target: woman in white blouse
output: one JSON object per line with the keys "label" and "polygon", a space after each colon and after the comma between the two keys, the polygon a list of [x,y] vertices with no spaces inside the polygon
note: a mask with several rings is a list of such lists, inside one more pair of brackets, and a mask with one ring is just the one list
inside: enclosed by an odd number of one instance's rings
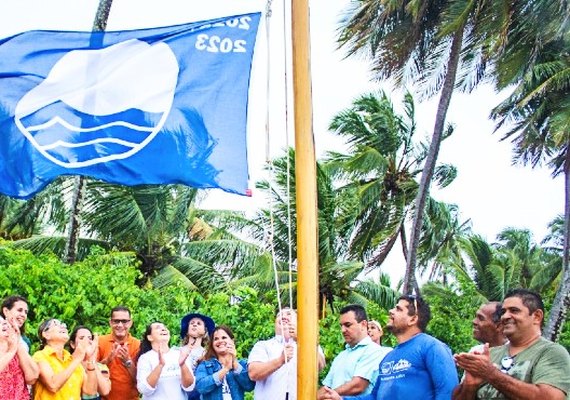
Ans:
{"label": "woman in white blouse", "polygon": [[154,322],[147,326],[141,342],[139,355],[137,363],[137,388],[142,395],[142,399],[149,400],[153,399],[186,400],[186,393],[194,388],[194,376],[192,372],[192,362],[187,349],[169,348],[170,333],[167,327],[160,322]]}

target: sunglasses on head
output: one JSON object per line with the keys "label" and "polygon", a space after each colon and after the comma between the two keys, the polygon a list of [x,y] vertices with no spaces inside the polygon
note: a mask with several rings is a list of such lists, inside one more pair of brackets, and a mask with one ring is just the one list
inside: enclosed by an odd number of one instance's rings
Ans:
{"label": "sunglasses on head", "polygon": [[67,328],[67,325],[64,323],[56,319],[53,319],[48,321],[43,330],[43,332],[45,332],[49,330],[52,326],[58,326],[62,328]]}
{"label": "sunglasses on head", "polygon": [[414,314],[418,315],[418,305],[417,300],[419,296],[415,295],[407,295],[408,302],[411,303],[413,302],[414,308]]}

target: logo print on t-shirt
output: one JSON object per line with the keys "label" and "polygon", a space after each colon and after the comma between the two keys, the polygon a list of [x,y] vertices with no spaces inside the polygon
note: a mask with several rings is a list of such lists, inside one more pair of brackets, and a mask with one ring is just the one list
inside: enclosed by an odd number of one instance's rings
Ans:
{"label": "logo print on t-shirt", "polygon": [[403,371],[409,369],[412,365],[409,361],[404,359],[400,359],[397,363],[394,363],[394,361],[385,362],[381,364],[381,368],[380,368],[382,376],[383,375],[389,375],[389,374]]}

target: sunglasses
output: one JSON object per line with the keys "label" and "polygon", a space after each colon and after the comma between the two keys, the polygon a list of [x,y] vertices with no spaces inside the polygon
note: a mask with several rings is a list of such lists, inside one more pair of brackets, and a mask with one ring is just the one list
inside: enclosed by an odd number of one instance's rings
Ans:
{"label": "sunglasses", "polygon": [[67,325],[64,323],[56,319],[52,319],[51,321],[50,319],[44,328],[43,331],[44,332],[48,331],[51,327],[56,326],[63,328],[67,328]]}
{"label": "sunglasses", "polygon": [[514,356],[506,356],[502,358],[501,363],[501,372],[507,373],[505,372],[507,372],[513,367],[515,363]]}
{"label": "sunglasses", "polygon": [[417,295],[409,295],[407,296],[409,304],[410,303],[413,302],[414,308],[414,314],[417,315],[418,313],[418,305],[417,301],[418,297]]}

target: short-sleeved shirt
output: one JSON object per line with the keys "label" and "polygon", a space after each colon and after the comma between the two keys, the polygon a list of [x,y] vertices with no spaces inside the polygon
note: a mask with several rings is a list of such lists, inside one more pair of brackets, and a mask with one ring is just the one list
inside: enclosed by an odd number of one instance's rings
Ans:
{"label": "short-sleeved shirt", "polygon": [[[108,365],[110,374],[111,386],[111,390],[108,396],[102,398],[106,400],[139,400],[139,394],[136,388],[136,382],[131,376],[127,367],[123,365],[119,357],[115,357]],[[105,359],[112,351],[115,340],[111,334],[100,337],[98,343],[99,347],[98,360]],[[135,360],[139,350],[140,345],[140,341],[129,334],[125,341],[131,360]]]}
{"label": "short-sleeved shirt", "polygon": [[[150,350],[140,356],[137,365],[137,387],[143,399],[155,400],[185,400],[187,395],[186,393],[191,391],[195,387],[195,382],[188,387],[183,387],[181,383],[181,368],[179,364],[180,352],[180,348],[170,348],[168,352],[164,353],[163,357],[165,364],[162,369],[157,383],[155,387],[150,386],[147,379],[150,374],[159,365],[159,357],[156,351]],[[192,360],[189,356],[184,363],[192,371]]]}
{"label": "short-sleeved shirt", "polygon": [[[521,381],[534,384],[546,384],[557,388],[563,391],[567,396],[570,392],[570,356],[564,347],[541,337],[538,341],[517,354],[514,358],[514,362],[509,370],[505,373]],[[477,394],[477,399],[484,400],[493,400],[506,399],[506,397],[489,384],[485,384],[478,389]],[[504,357],[509,355],[509,345],[505,345],[497,347],[491,348],[490,353],[492,362],[499,368]]]}
{"label": "short-sleeved shirt", "polygon": [[0,373],[0,399],[23,400],[30,400],[30,394],[27,386],[25,382],[25,377],[23,371],[20,366],[18,356],[15,354],[4,369]]}
{"label": "short-sleeved shirt", "polygon": [[[297,396],[297,345],[296,341],[292,340],[288,342],[294,346],[294,354],[291,360],[276,370],[263,380],[257,381],[255,385],[254,394],[254,398],[258,400],[271,399],[285,399],[286,393],[289,393],[288,400],[296,400]],[[286,342],[283,336],[278,335],[268,340],[263,340],[256,343],[250,353],[248,360],[248,364],[255,362],[267,362],[281,356]],[[318,352],[323,355],[322,350],[319,345]]]}
{"label": "short-sleeved shirt", "polygon": [[458,383],[458,377],[451,351],[447,345],[433,337],[424,333],[420,333],[408,340],[397,345],[381,362],[378,381],[374,388],[373,398],[381,400],[400,399],[445,400],[451,399],[452,391]]}
{"label": "short-sleeved shirt", "polygon": [[355,376],[360,377],[370,382],[366,390],[361,393],[365,394],[371,392],[377,377],[379,365],[386,354],[387,350],[383,350],[383,348],[371,340],[367,335],[359,343],[352,347],[347,344],[342,352],[338,354],[335,358],[327,375],[323,381],[324,385],[334,389],[348,382]]}
{"label": "short-sleeved shirt", "polygon": [[[55,393],[50,392],[43,384],[40,379],[34,384],[33,391],[35,400],[61,400],[80,399],[82,390],[82,386],[85,372],[82,366],[78,365],[71,375],[59,390]],[[56,375],[66,369],[72,363],[72,355],[67,351],[63,349],[63,359],[59,358],[55,350],[49,346],[45,346],[45,348],[37,352],[33,355],[33,359],[38,363],[43,362],[47,362]]]}

